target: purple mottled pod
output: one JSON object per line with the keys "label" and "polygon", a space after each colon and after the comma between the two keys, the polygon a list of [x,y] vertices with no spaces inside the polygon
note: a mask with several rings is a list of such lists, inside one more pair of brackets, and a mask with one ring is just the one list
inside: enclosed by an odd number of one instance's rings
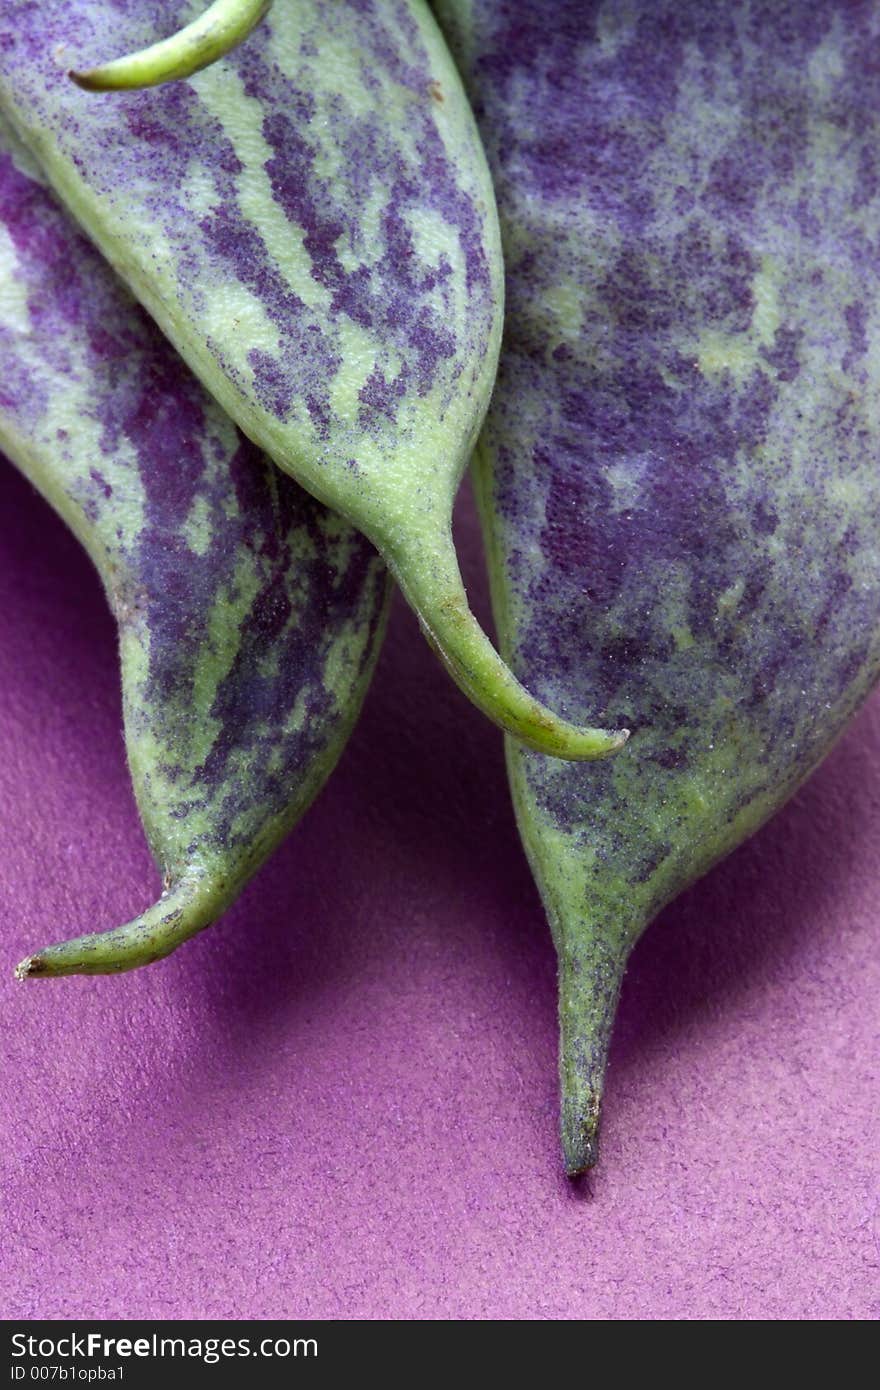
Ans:
{"label": "purple mottled pod", "polygon": [[388,588],[385,568],[367,540],[276,470],[222,413],[49,192],[9,132],[0,129],[0,448],[22,469],[76,533],[98,568],[119,628],[126,746],[139,809],[165,885],[160,900],[128,925],[45,949],[18,967],[23,977],[121,971],[158,959],[216,919],[312,800],[334,766],[358,712],[381,637]]}
{"label": "purple mottled pod", "polygon": [[621,978],[631,946],[660,907],[759,826],[814,768],[876,680],[880,661],[880,15],[877,4],[805,0],[554,0],[436,0],[435,8],[466,79],[496,184],[507,265],[508,320],[497,389],[475,460],[503,652],[529,687],[575,721],[587,710],[635,730],[627,749],[607,765],[568,767],[508,745],[511,779],[520,828],[549,916],[559,954],[563,1148],[570,1174],[594,1164],[603,1071]]}
{"label": "purple mottled pod", "polygon": [[513,676],[470,613],[450,533],[453,497],[482,423],[495,374],[502,321],[503,280],[497,215],[486,161],[459,78],[424,0],[299,0],[275,5],[242,46],[190,79],[135,92],[94,93],[78,89],[67,70],[171,34],[185,16],[180,0],[5,0],[0,39],[0,103],[64,200],[225,410],[283,469],[363,531],[383,554],[435,650],[472,701],[525,743],[564,758],[595,759],[618,749],[627,734],[570,726],[529,694]]}

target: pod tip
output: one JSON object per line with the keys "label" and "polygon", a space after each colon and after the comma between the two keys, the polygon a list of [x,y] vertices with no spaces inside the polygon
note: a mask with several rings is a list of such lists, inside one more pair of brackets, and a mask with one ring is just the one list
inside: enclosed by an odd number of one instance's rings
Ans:
{"label": "pod tip", "polygon": [[39,955],[31,955],[20,962],[15,969],[15,979],[22,981],[43,974],[48,973]]}
{"label": "pod tip", "polygon": [[563,1157],[566,1168],[566,1176],[573,1180],[582,1177],[593,1169],[599,1161],[599,1144],[598,1123],[591,1117],[580,1126],[577,1134],[567,1134],[563,1132]]}
{"label": "pod tip", "polygon": [[106,90],[102,85],[100,68],[80,71],[74,70],[68,70],[68,78],[83,90],[90,91],[97,91]]}
{"label": "pod tip", "polygon": [[584,761],[603,759],[618,752],[630,737],[630,729],[624,729],[609,731],[592,728],[580,728],[572,735],[564,739],[559,749],[554,748],[550,740],[540,751],[557,752],[558,755],[571,760]]}
{"label": "pod tip", "polygon": [[565,1166],[566,1176],[571,1180],[579,1179],[591,1171],[597,1164],[599,1155],[596,1135],[589,1136],[583,1135],[576,1152],[565,1154]]}

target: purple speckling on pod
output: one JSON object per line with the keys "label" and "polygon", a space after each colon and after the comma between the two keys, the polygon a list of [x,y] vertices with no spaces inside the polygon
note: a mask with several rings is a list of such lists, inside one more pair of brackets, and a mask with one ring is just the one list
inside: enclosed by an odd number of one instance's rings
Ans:
{"label": "purple speckling on pod", "polygon": [[277,471],[222,413],[49,192],[11,134],[0,128],[0,294],[4,307],[0,332],[0,445],[69,524],[96,563],[118,624],[127,753],[141,816],[165,885],[161,899],[124,927],[42,950],[19,968],[27,976],[119,971],[157,959],[216,919],[307,807],[335,765],[359,709],[383,631],[388,585],[384,567],[368,541]]}
{"label": "purple speckling on pod", "polygon": [[472,701],[520,741],[565,759],[595,759],[616,751],[627,735],[567,724],[522,686],[488,640],[470,610],[451,537],[453,499],[482,423],[495,375],[502,326],[503,268],[493,188],[476,126],[449,53],[423,0],[372,0],[358,5],[319,0],[277,5],[238,49],[189,79],[141,91],[98,93],[78,89],[67,71],[143,45],[180,27],[181,0],[47,0],[40,8],[14,0],[4,15],[9,41],[0,52],[0,104],[67,204],[210,391],[243,431],[310,492],[356,525],[382,553],[438,655]]}
{"label": "purple speckling on pod", "polygon": [[880,73],[876,6],[863,4],[672,2],[524,4],[519,0],[437,0],[434,7],[466,79],[495,181],[506,254],[508,318],[498,381],[475,464],[503,651],[527,686],[575,721],[589,711],[635,732],[614,762],[588,767],[563,765],[509,744],[508,761],[520,829],[550,920],[559,956],[563,1149],[570,1174],[594,1164],[603,1073],[621,979],[631,947],[661,906],[758,827],[815,767],[878,678],[880,653],[880,329],[873,306],[880,302]]}

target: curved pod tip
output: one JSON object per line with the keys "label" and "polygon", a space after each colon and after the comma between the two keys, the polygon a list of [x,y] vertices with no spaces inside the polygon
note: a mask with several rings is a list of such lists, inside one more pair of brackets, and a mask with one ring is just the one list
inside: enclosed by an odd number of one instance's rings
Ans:
{"label": "curved pod tip", "polygon": [[540,753],[571,761],[588,761],[604,758],[618,751],[629,738],[629,729],[611,731],[575,725],[560,717],[526,690],[499,654],[470,609],[450,536],[410,558],[389,546],[384,551],[404,595],[418,615],[425,636],[463,693],[492,721],[519,742]]}
{"label": "curved pod tip", "polygon": [[100,933],[89,934],[48,947],[28,957],[17,966],[15,975],[18,980],[61,977],[78,974],[88,975],[121,973],[162,959],[191,937],[213,923],[222,911],[229,896],[226,885],[208,875],[192,875],[180,881],[142,914],[125,925]]}
{"label": "curved pod tip", "polygon": [[241,44],[266,13],[273,0],[216,0],[201,16],[175,34],[144,49],[91,69],[70,71],[68,75],[80,87],[89,91],[135,90],[189,77],[220,59]]}

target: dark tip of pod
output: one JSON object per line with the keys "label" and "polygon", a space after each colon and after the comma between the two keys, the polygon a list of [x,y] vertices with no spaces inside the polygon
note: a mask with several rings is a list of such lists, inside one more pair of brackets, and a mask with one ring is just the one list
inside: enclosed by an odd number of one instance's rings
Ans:
{"label": "dark tip of pod", "polygon": [[268,10],[271,0],[215,0],[203,14],[168,38],[160,40],[146,48],[110,61],[98,67],[83,71],[71,71],[67,74],[76,84],[88,91],[133,91],[187,78],[216,62],[243,42]]}
{"label": "dark tip of pod", "polygon": [[85,71],[69,70],[67,74],[68,78],[83,90],[92,91],[98,91],[103,90],[99,74],[100,69],[90,69]]}
{"label": "dark tip of pod", "polygon": [[597,1135],[588,1136],[582,1136],[581,1145],[576,1155],[566,1155],[566,1175],[570,1180],[575,1181],[587,1175],[597,1164],[599,1156]]}
{"label": "dark tip of pod", "polygon": [[15,969],[15,978],[18,980],[24,980],[47,973],[45,964],[41,959],[39,955],[32,955],[20,962]]}
{"label": "dark tip of pod", "polygon": [[161,960],[181,944],[216,920],[234,894],[236,883],[223,868],[192,865],[189,872],[167,888],[157,901],[136,918],[120,927],[67,940],[45,948],[21,962],[15,971],[17,979],[54,978],[76,974],[116,974]]}

